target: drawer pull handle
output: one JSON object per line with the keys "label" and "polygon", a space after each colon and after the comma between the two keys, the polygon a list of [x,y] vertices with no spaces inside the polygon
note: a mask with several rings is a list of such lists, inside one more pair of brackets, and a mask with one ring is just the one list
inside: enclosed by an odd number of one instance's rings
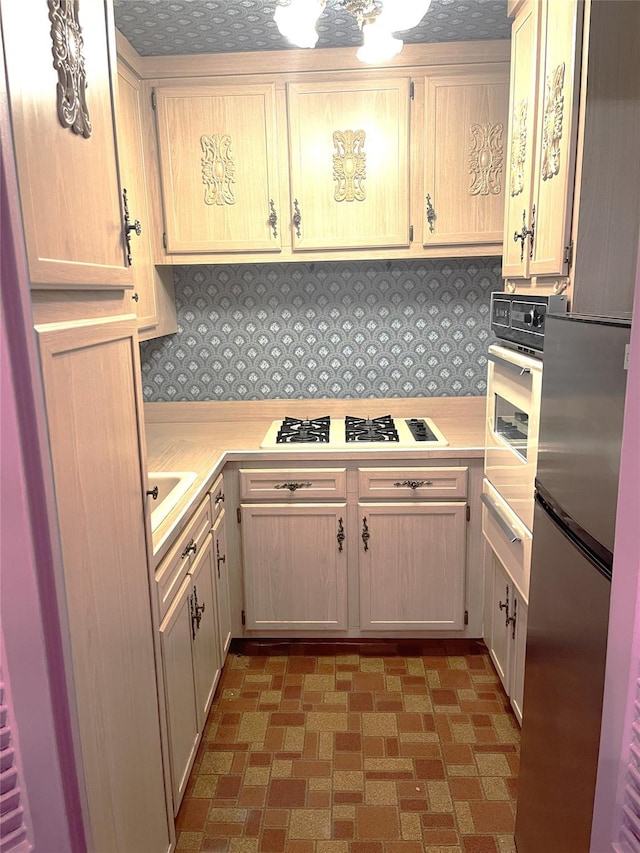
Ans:
{"label": "drawer pull handle", "polygon": [[196,554],[197,550],[197,545],[194,539],[192,538],[186,547],[181,556],[182,560],[186,558],[191,554]]}
{"label": "drawer pull handle", "polygon": [[312,482],[306,481],[308,482],[287,482],[280,484],[274,486],[275,489],[287,489],[291,492],[295,492],[297,490],[301,488],[307,488],[312,486]]}
{"label": "drawer pull handle", "polygon": [[487,508],[497,523],[506,535],[511,543],[522,542],[521,538],[508,521],[503,515],[499,505],[494,502],[487,494],[482,494],[481,501]]}
{"label": "drawer pull handle", "polygon": [[339,552],[343,552],[343,545],[345,538],[345,534],[344,530],[343,519],[339,517],[338,526],[338,531],[337,535],[338,547]]}
{"label": "drawer pull handle", "polygon": [[399,482],[395,482],[393,486],[399,488],[406,487],[410,488],[414,490],[420,488],[424,486],[431,486],[434,482],[431,480],[404,480]]}
{"label": "drawer pull handle", "polygon": [[527,367],[523,367],[517,364],[511,362],[494,354],[489,354],[487,357],[489,361],[493,362],[501,367],[504,367],[516,372],[521,376],[531,374],[531,369]]}
{"label": "drawer pull handle", "polygon": [[363,517],[363,525],[361,537],[364,545],[364,550],[365,552],[369,550],[368,541],[369,543],[370,535],[366,517]]}
{"label": "drawer pull handle", "polygon": [[154,501],[157,500],[159,493],[159,489],[158,485],[155,485],[153,489],[145,491],[148,496],[151,496]]}

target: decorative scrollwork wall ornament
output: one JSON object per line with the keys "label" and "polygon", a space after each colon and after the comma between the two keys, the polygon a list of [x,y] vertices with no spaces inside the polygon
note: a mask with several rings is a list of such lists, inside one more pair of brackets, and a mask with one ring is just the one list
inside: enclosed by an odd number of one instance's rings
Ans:
{"label": "decorative scrollwork wall ornament", "polygon": [[469,154],[469,170],[472,177],[469,193],[473,195],[495,195],[500,194],[502,187],[500,178],[502,170],[504,153],[502,140],[504,128],[502,123],[493,124],[489,123],[471,125],[471,146]]}
{"label": "decorative scrollwork wall ornament", "polygon": [[565,75],[565,62],[558,65],[551,74],[547,76],[546,84],[543,126],[542,147],[543,151],[542,176],[543,180],[549,180],[560,172],[560,145],[562,134],[564,103],[563,91]]}
{"label": "decorative scrollwork wall ornament", "polygon": [[334,131],[333,136],[335,151],[333,158],[333,177],[336,184],[334,194],[335,201],[363,201],[366,197],[366,190],[364,183],[366,176],[366,153],[364,149],[366,135],[364,130]]}
{"label": "decorative scrollwork wall ornament", "polygon": [[231,185],[235,182],[235,165],[231,150],[232,143],[231,136],[227,134],[214,134],[210,136],[205,135],[201,136],[201,147],[204,155],[201,160],[202,174],[202,179],[205,189],[204,202],[208,205],[235,205],[236,199]]}
{"label": "decorative scrollwork wall ornament", "polygon": [[524,169],[526,154],[527,132],[527,122],[528,100],[524,97],[514,108],[512,129],[511,154],[510,194],[513,198],[524,191]]}
{"label": "decorative scrollwork wall ornament", "polygon": [[78,20],[79,0],[48,0],[49,14],[51,29],[53,64],[58,74],[57,93],[57,113],[62,126],[85,138],[89,138],[93,132],[85,96],[87,85],[82,32]]}

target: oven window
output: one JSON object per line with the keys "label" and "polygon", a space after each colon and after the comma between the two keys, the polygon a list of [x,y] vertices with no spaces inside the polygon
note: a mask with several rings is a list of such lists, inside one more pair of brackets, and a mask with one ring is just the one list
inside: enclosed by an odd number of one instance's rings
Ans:
{"label": "oven window", "polygon": [[495,398],[495,411],[494,430],[497,435],[501,436],[522,459],[527,460],[528,420],[528,414],[523,411],[506,399],[496,393]]}

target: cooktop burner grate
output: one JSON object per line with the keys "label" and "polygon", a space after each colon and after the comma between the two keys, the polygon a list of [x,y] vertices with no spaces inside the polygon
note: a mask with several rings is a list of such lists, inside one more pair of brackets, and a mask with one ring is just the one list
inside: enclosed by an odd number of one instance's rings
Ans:
{"label": "cooktop burner grate", "polygon": [[347,415],[345,418],[345,441],[350,442],[399,442],[399,437],[393,418],[389,415],[382,416],[377,418],[367,419]]}
{"label": "cooktop burner grate", "polygon": [[330,416],[325,416],[314,419],[300,419],[285,417],[279,430],[276,436],[276,443],[328,443],[330,438]]}

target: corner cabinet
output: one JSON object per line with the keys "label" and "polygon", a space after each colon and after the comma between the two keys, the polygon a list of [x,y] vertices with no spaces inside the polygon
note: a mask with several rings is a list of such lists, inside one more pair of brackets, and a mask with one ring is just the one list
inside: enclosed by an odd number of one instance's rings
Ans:
{"label": "corner cabinet", "polygon": [[246,626],[248,630],[291,630],[338,631],[347,629],[347,550],[345,544],[346,482],[344,469],[240,470],[240,482]]}
{"label": "corner cabinet", "polygon": [[[462,631],[465,627],[467,492],[467,468],[431,468],[397,469],[359,468],[360,498],[358,505],[361,541],[359,547],[360,627],[362,631]],[[393,502],[368,502],[372,497],[394,497]]]}
{"label": "corner cabinet", "polygon": [[163,85],[155,87],[153,95],[156,112],[165,224],[166,254],[280,252],[283,217],[279,202],[274,84],[248,85],[199,85],[194,81],[184,81],[184,85]]}
{"label": "corner cabinet", "polygon": [[410,79],[389,77],[383,79],[331,82],[288,83],[287,90],[289,117],[290,173],[292,240],[293,251],[397,247],[409,245],[409,143]]}
{"label": "corner cabinet", "polygon": [[[115,90],[111,2],[61,4],[43,3],[39,0],[25,0],[21,3],[2,3],[1,14],[11,117],[31,287],[75,289],[132,287],[133,281],[125,259],[122,199],[113,111]],[[64,57],[54,51],[53,32],[60,46],[71,41],[77,50],[67,72]]]}
{"label": "corner cabinet", "polygon": [[502,240],[506,174],[505,154],[507,131],[509,88],[503,65],[488,65],[438,69],[424,78],[425,94],[424,126],[425,158],[422,242],[424,246],[455,246],[493,244],[499,253]]}
{"label": "corner cabinet", "polygon": [[123,185],[123,203],[133,229],[129,233],[127,244],[127,261],[131,269],[133,280],[133,291],[130,295],[132,309],[137,314],[139,339],[148,339],[177,331],[173,283],[173,272],[170,267],[158,268],[154,265],[151,232],[152,225],[148,184],[149,164],[145,143],[145,119],[143,109],[141,83],[135,75],[120,62],[118,69],[118,87],[117,116],[120,163]]}

